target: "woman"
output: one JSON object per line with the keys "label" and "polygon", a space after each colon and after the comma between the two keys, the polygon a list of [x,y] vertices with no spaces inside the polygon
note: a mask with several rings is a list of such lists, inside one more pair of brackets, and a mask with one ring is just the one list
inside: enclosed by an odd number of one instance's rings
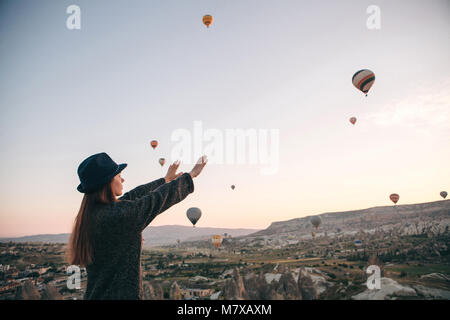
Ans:
{"label": "woman", "polygon": [[68,248],[69,258],[69,263],[86,267],[88,278],[85,299],[143,299],[143,294],[140,256],[141,258],[142,232],[156,216],[182,200],[190,193],[194,192],[193,178],[199,175],[207,162],[206,157],[202,157],[190,173],[176,173],[179,165],[178,161],[171,165],[165,177],[140,186],[126,193],[122,197],[117,199],[122,193],[122,184],[124,180],[121,176],[121,172],[128,164],[117,165],[106,153],[99,153],[91,156],[84,160],[78,168],[78,174],[81,182],[77,189],[85,194],[78,214],[76,218]]}

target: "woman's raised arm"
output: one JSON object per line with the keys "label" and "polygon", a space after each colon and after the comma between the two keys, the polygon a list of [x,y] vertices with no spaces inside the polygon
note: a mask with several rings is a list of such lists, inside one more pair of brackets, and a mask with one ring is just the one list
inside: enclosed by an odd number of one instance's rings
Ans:
{"label": "woman's raised arm", "polygon": [[124,228],[128,229],[128,227],[136,231],[141,232],[155,217],[175,204],[181,201],[194,191],[193,177],[199,176],[207,162],[206,157],[201,157],[199,161],[189,173],[185,173],[173,180],[160,186],[146,195],[133,201],[121,201],[114,204],[114,208],[110,218],[117,220],[116,222]]}
{"label": "woman's raised arm", "polygon": [[115,204],[114,212],[110,217],[113,219],[118,219],[117,223],[127,229],[129,227],[133,230],[140,232],[145,229],[152,220],[159,214],[186,198],[188,194],[192,193],[194,190],[194,186],[191,174],[185,173],[178,178],[162,185],[155,190],[148,193],[148,194],[133,201],[122,201]]}
{"label": "woman's raised arm", "polygon": [[121,197],[117,200],[135,200],[141,197],[146,195],[152,191],[156,189],[162,185],[166,182],[165,178],[161,178],[146,184],[141,185],[127,192]]}

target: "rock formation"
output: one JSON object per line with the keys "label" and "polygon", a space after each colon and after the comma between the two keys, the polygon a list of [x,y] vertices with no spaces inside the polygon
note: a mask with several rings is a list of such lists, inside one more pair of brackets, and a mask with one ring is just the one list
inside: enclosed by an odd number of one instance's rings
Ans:
{"label": "rock formation", "polygon": [[305,273],[301,271],[299,275],[298,282],[298,288],[303,300],[316,300],[318,297],[317,291],[312,280],[310,276],[309,276]]}
{"label": "rock formation", "polygon": [[181,290],[180,289],[176,281],[172,284],[172,285],[170,289],[170,295],[169,293],[170,300],[182,300]]}
{"label": "rock formation", "polygon": [[63,297],[57,290],[54,286],[48,283],[44,288],[42,293],[41,298],[43,300],[63,300]]}
{"label": "rock formation", "polygon": [[26,280],[21,286],[17,288],[15,300],[40,300],[41,296],[38,290],[31,280]]}

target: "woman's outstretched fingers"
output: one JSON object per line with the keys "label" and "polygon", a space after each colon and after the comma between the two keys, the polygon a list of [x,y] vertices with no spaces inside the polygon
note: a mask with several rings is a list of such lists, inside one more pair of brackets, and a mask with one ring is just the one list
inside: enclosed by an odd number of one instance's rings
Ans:
{"label": "woman's outstretched fingers", "polygon": [[190,174],[192,178],[196,177],[200,174],[207,162],[207,158],[206,156],[202,156],[198,161],[197,163],[191,171]]}
{"label": "woman's outstretched fingers", "polygon": [[177,171],[180,164],[180,161],[178,160],[169,166],[165,179],[167,183],[177,178],[180,174],[176,174],[176,170]]}

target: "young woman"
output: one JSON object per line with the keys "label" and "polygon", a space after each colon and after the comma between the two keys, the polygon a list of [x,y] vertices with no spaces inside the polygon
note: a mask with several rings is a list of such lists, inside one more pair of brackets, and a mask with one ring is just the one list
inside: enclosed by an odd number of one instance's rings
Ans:
{"label": "young woman", "polygon": [[124,180],[121,176],[121,172],[128,164],[117,164],[105,153],[99,153],[91,156],[84,160],[78,168],[78,174],[81,182],[77,189],[85,194],[78,214],[76,218],[68,247],[69,261],[71,265],[85,266],[88,278],[85,299],[143,299],[141,267],[141,256],[142,232],[156,216],[186,198],[188,194],[194,191],[193,178],[200,174],[207,162],[206,157],[202,157],[190,173],[176,173],[179,165],[178,161],[171,165],[165,177],[140,186],[124,194],[121,198],[116,198],[122,194],[122,184]]}

